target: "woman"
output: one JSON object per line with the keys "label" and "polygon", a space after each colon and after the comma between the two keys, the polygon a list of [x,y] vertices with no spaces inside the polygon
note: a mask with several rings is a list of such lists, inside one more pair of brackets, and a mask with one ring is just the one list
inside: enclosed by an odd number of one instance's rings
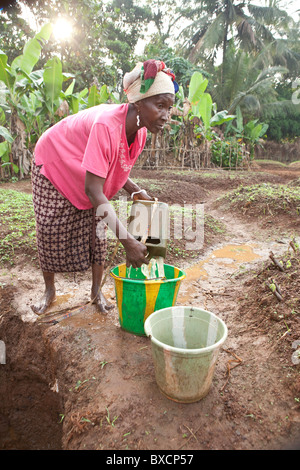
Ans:
{"label": "woman", "polygon": [[131,196],[138,195],[140,199],[152,199],[129,179],[130,171],[144,147],[148,129],[152,134],[161,131],[168,119],[178,87],[170,70],[161,61],[149,60],[142,64],[138,64],[133,71],[124,75],[124,87],[129,103],[119,105],[106,104],[87,109],[62,120],[46,131],[37,142],[32,169],[33,199],[36,220],[38,253],[45,285],[44,295],[38,304],[31,307],[36,314],[43,314],[55,298],[55,273],[86,271],[92,264],[92,277],[91,298],[101,312],[106,314],[109,307],[100,289],[106,252],[105,228],[98,223],[103,218],[125,248],[127,266],[139,267],[144,263],[148,264],[146,246],[130,235],[118,219],[109,200],[123,187]]}

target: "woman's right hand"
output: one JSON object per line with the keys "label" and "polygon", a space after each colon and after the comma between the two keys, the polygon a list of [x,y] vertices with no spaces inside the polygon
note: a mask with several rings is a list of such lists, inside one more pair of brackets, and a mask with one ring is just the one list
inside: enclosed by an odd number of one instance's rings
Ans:
{"label": "woman's right hand", "polygon": [[150,201],[154,201],[155,199],[155,198],[148,195],[146,191],[142,190],[144,191],[139,193],[134,194],[133,199],[135,201],[141,200]]}
{"label": "woman's right hand", "polygon": [[147,248],[144,244],[138,241],[134,237],[130,237],[123,243],[126,253],[126,266],[128,267],[132,266],[134,268],[138,268],[142,266],[142,264],[149,264],[149,259],[146,257],[148,253]]}
{"label": "woman's right hand", "polygon": [[146,245],[138,241],[130,234],[128,233],[126,228],[118,218],[113,207],[109,202],[103,192],[103,190],[105,179],[97,176],[87,171],[86,173],[85,188],[86,195],[88,196],[93,206],[96,210],[96,215],[101,217],[105,223],[112,231],[123,245],[126,252],[126,263],[127,267],[139,268],[144,264],[149,264],[149,259],[145,257],[148,255]]}

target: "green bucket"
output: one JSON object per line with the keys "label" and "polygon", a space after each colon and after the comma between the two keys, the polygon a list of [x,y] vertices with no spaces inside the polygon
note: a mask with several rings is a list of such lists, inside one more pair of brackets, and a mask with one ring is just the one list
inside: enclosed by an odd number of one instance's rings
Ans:
{"label": "green bucket", "polygon": [[152,352],[154,363],[156,381],[159,388],[164,395],[177,402],[188,403],[196,402],[205,397],[210,388],[219,351],[227,336],[227,326],[222,320],[212,313],[195,307],[177,306],[156,311],[147,319],[144,326],[146,335],[151,338]]}
{"label": "green bucket", "polygon": [[148,280],[142,272],[141,268],[131,269],[130,278],[126,277],[128,272],[126,264],[122,264],[113,268],[110,273],[114,280],[115,286],[116,298],[119,316],[119,321],[122,329],[137,335],[145,335],[144,326],[145,320],[156,310],[175,305],[181,281],[186,277],[185,272],[171,265],[164,264],[164,278],[160,278]]}

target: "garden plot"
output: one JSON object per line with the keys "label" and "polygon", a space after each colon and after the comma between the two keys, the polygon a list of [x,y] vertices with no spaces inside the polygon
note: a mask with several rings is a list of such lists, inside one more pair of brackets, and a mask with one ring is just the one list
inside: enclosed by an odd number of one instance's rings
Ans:
{"label": "garden plot", "polygon": [[[299,177],[297,171],[273,171],[242,172],[210,171],[195,172],[133,171],[132,178],[143,181],[143,187],[168,205],[204,203],[204,245],[196,253],[186,249],[182,240],[170,240],[166,262],[184,269],[187,275],[180,288],[177,304],[203,307],[220,316],[228,325],[228,338],[220,353],[210,393],[201,401],[191,404],[179,404],[167,399],[159,392],[155,379],[149,339],[124,332],[119,326],[117,309],[113,308],[105,318],[91,307],[55,325],[41,325],[29,307],[43,292],[43,285],[37,262],[35,250],[26,237],[31,238],[30,214],[22,235],[8,223],[1,226],[2,242],[9,234],[9,242],[13,248],[1,264],[0,315],[0,339],[6,343],[6,364],[0,364],[0,392],[3,399],[1,410],[0,445],[1,449],[79,449],[148,450],[263,449],[298,448],[300,439],[300,372],[297,351],[300,338],[299,233],[299,196],[296,182]],[[57,300],[50,310],[55,311],[73,308],[90,299],[90,272],[78,275],[61,275],[57,277]],[[0,190],[16,190],[25,197],[30,211],[30,182],[0,185]],[[115,302],[113,281],[109,276],[103,290],[111,302]],[[121,250],[116,257],[116,263],[123,261]],[[13,213],[15,197],[11,201],[11,218]],[[19,243],[12,242],[15,230]],[[4,205],[1,191],[0,208]],[[266,199],[265,187],[271,199]],[[113,241],[108,256],[113,252]],[[266,201],[270,210],[264,210]],[[246,188],[255,186],[254,192]]]}

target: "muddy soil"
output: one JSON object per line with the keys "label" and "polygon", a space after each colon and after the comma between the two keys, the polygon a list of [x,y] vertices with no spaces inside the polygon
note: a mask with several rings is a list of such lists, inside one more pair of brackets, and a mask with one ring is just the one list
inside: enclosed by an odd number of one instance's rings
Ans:
{"label": "muddy soil", "polygon": [[[187,276],[180,286],[177,304],[204,308],[217,314],[228,326],[228,337],[219,355],[210,391],[206,397],[196,403],[186,404],[174,402],[163,395],[156,384],[150,338],[125,332],[120,326],[115,301],[113,280],[108,276],[103,291],[114,307],[107,316],[101,316],[91,305],[55,325],[40,323],[30,308],[44,290],[38,265],[20,256],[15,266],[1,266],[0,311],[0,339],[6,345],[6,364],[0,364],[0,394],[1,398],[0,421],[0,449],[127,450],[175,451],[300,449],[300,366],[295,355],[300,339],[300,315],[299,254],[292,249],[291,240],[299,241],[299,218],[284,214],[262,217],[244,210],[228,211],[216,198],[239,185],[268,182],[290,184],[300,176],[300,171],[281,171],[269,168],[239,173],[214,171],[190,172],[162,172],[135,170],[132,175],[151,193],[168,204],[203,203],[205,212],[225,228],[222,232],[205,225],[204,246],[192,254],[185,252],[182,239],[168,253],[166,262],[185,270]],[[49,312],[70,310],[89,301],[91,273],[57,276],[57,299]],[[279,301],[266,285],[270,278],[280,284],[283,300]],[[271,250],[275,259],[293,266],[289,272],[279,270],[269,257]],[[30,192],[30,182],[25,181],[13,185],[13,189]],[[114,261],[122,262],[122,253]]]}

